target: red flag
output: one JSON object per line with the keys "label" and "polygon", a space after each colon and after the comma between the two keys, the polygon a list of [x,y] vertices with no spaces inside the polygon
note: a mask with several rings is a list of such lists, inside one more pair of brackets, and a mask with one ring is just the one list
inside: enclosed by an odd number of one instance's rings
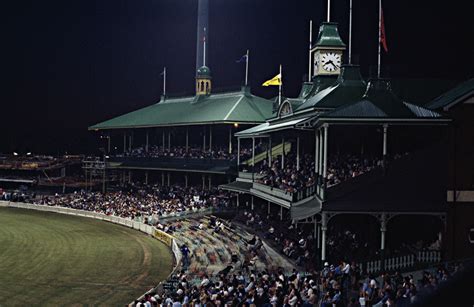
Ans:
{"label": "red flag", "polygon": [[381,26],[380,33],[380,42],[382,45],[386,53],[387,52],[388,52],[387,42],[386,39],[384,23],[383,11],[381,8],[381,23],[380,28]]}

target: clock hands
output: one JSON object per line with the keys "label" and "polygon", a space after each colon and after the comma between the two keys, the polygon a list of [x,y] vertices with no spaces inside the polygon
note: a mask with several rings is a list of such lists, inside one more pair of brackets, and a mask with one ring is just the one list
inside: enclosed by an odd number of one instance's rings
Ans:
{"label": "clock hands", "polygon": [[335,64],[332,60],[328,60],[325,64],[326,65],[331,65],[335,68],[336,68],[339,66]]}
{"label": "clock hands", "polygon": [[331,65],[336,66],[332,60],[328,60],[327,63],[328,65],[330,62]]}

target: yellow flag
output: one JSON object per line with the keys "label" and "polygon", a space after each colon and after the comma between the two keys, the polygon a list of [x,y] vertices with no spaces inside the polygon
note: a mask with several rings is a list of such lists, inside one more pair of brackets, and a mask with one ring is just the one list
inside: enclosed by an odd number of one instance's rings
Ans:
{"label": "yellow flag", "polygon": [[263,86],[271,86],[273,85],[278,86],[282,84],[281,81],[281,74],[279,74],[277,75],[271,79],[266,81],[261,85]]}

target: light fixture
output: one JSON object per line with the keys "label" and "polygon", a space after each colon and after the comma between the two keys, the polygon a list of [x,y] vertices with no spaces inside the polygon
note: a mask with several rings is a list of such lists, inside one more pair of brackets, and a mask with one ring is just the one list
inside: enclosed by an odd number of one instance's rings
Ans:
{"label": "light fixture", "polygon": [[237,128],[238,128],[239,124],[238,123],[234,123],[234,127]]}
{"label": "light fixture", "polygon": [[17,152],[13,152],[14,157],[15,156],[18,156],[18,153]]}
{"label": "light fixture", "polygon": [[30,156],[31,154],[31,152],[26,153],[27,156]]}

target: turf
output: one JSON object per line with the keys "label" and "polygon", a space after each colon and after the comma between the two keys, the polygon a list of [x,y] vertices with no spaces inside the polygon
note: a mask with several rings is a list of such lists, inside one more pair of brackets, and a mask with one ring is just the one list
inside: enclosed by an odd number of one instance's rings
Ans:
{"label": "turf", "polygon": [[0,306],[23,305],[124,305],[136,298],[165,278],[170,273],[172,265],[172,256],[168,247],[157,240],[135,230],[110,223],[86,218],[29,210],[10,208],[0,208]]}

